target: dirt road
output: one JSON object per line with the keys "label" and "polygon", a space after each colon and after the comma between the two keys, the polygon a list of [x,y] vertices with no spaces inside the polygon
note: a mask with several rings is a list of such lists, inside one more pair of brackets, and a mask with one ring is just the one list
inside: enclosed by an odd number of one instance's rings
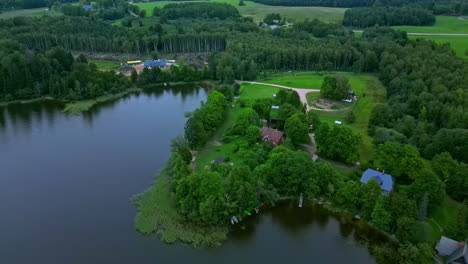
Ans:
{"label": "dirt road", "polygon": [[296,88],[285,86],[274,84],[265,83],[248,81],[241,81],[237,80],[236,82],[240,84],[244,83],[248,83],[253,84],[270,86],[287,89],[289,89],[293,90],[297,92],[300,98],[301,102],[307,106],[307,111],[312,110],[328,112],[337,111],[343,110],[342,109],[338,110],[330,109],[326,109],[318,108],[311,106],[308,105],[306,94],[313,92],[320,92],[320,90],[318,89],[308,89]]}

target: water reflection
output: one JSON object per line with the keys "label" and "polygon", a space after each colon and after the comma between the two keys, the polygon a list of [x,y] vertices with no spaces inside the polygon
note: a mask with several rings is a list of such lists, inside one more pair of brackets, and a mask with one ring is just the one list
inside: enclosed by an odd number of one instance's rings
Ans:
{"label": "water reflection", "polygon": [[[25,104],[20,103],[10,104],[6,106],[0,107],[0,128],[5,129],[8,125],[13,129],[14,133],[21,131],[31,133],[34,126],[34,119],[40,122],[45,117],[47,118],[49,127],[53,127],[55,116],[63,110],[65,103],[54,100],[44,100]],[[180,96],[183,102],[192,97],[200,95],[200,90],[205,92],[209,89],[198,85],[188,84],[180,84],[165,86],[157,84],[147,87],[141,93],[137,92],[127,95],[121,98],[100,103],[93,107],[88,111],[82,113],[83,118],[89,127],[93,127],[93,122],[103,111],[112,109],[119,103],[124,103],[129,100],[133,95],[137,99],[141,96],[157,99],[168,93],[174,96]]]}

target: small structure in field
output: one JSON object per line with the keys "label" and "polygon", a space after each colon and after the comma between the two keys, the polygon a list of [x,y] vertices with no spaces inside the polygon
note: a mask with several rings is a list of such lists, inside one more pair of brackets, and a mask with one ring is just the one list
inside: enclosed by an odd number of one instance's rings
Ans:
{"label": "small structure in field", "polygon": [[91,5],[83,5],[83,7],[82,5],[83,9],[88,10],[88,11],[93,9]]}
{"label": "small structure in field", "polygon": [[464,242],[458,242],[449,238],[442,236],[436,245],[436,249],[440,257],[446,257],[447,261],[444,263],[452,263],[456,264],[463,263],[468,263],[468,245]]}
{"label": "small structure in field", "polygon": [[367,184],[369,180],[374,179],[379,184],[383,194],[387,195],[392,191],[393,187],[393,179],[391,175],[385,174],[385,171],[381,172],[377,170],[367,169],[362,175],[360,182],[364,184]]}
{"label": "small structure in field", "polygon": [[279,109],[281,107],[277,106],[271,106],[272,109]]}
{"label": "small structure in field", "polygon": [[215,163],[220,164],[224,164],[226,162],[224,158],[218,157],[220,158],[216,158],[214,161]]}
{"label": "small structure in field", "polygon": [[149,68],[147,69],[151,69],[157,67],[161,69],[165,68],[167,64],[165,61],[149,61],[144,63],[144,67]]}
{"label": "small structure in field", "polygon": [[266,142],[266,141],[270,142],[275,146],[277,146],[281,144],[283,139],[284,133],[278,130],[265,126],[263,126],[261,130],[261,137],[262,141]]}
{"label": "small structure in field", "polygon": [[340,121],[335,121],[333,122],[337,125],[342,125],[342,122]]}
{"label": "small structure in field", "polygon": [[131,66],[136,65],[142,63],[142,61],[140,60],[136,60],[132,61],[127,61],[127,65]]}

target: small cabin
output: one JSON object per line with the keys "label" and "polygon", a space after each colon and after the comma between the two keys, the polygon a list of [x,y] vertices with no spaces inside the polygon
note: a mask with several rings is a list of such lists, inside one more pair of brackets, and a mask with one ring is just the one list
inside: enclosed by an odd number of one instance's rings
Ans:
{"label": "small cabin", "polygon": [[284,136],[284,133],[278,130],[265,126],[261,128],[261,140],[265,142],[267,141],[272,143],[275,146],[277,146],[281,144]]}

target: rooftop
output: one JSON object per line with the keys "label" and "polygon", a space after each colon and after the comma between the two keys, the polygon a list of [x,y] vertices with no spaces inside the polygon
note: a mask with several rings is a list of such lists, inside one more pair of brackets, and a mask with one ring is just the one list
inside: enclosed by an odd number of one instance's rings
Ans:
{"label": "rooftop", "polygon": [[393,179],[391,175],[386,174],[383,172],[378,171],[370,169],[367,169],[362,175],[360,182],[362,183],[366,183],[370,180],[373,179],[377,181],[381,188],[385,195],[392,191],[393,185]]}

